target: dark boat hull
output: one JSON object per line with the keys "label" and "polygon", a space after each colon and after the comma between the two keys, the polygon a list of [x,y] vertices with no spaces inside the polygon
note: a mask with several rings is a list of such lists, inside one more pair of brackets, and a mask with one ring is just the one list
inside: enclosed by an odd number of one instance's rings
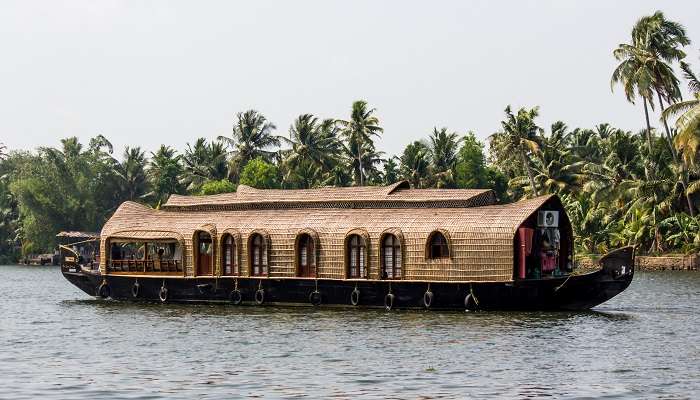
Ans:
{"label": "dark boat hull", "polygon": [[[358,307],[415,309],[458,310],[470,309],[491,310],[587,310],[608,300],[626,289],[632,281],[634,274],[634,253],[632,248],[623,248],[609,254],[601,260],[601,269],[592,273],[562,277],[499,283],[482,282],[466,283],[400,281],[358,281],[298,278],[254,278],[250,277],[226,278],[140,277],[120,275],[104,275],[87,271],[70,272],[67,268],[62,269],[64,276],[72,283],[91,296],[109,297],[117,300],[140,301],[238,303],[242,305],[265,305],[352,306],[355,299]],[[164,297],[162,288],[166,288],[167,292]]]}

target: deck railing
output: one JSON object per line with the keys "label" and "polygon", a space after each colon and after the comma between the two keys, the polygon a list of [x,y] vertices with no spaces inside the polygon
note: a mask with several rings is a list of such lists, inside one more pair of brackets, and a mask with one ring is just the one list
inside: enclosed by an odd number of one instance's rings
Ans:
{"label": "deck railing", "polygon": [[154,260],[150,259],[146,260],[140,259],[127,259],[123,260],[110,260],[108,267],[109,272],[183,272],[182,262],[179,260]]}

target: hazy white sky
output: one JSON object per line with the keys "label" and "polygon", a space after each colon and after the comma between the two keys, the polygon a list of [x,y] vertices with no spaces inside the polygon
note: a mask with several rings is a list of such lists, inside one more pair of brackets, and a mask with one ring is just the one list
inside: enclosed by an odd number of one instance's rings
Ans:
{"label": "hazy white sky", "polygon": [[386,132],[377,145],[390,154],[398,153],[409,141],[426,137],[436,124],[462,133],[473,129],[482,140],[498,129],[505,106],[540,106],[542,127],[560,118],[573,128],[607,121],[626,129],[637,130],[643,123],[641,107],[628,104],[620,92],[610,93],[609,78],[616,63],[610,52],[618,43],[628,41],[630,29],[639,17],[659,9],[686,26],[693,43],[687,51],[696,70],[700,70],[700,1],[685,1],[328,1],[44,1],[0,1],[0,140],[13,149],[58,144],[59,138],[76,135],[85,142],[99,132],[110,138],[119,153],[125,145],[139,145],[150,151],[163,142],[180,149],[200,135],[209,138],[229,134],[236,112],[256,108],[278,126],[278,134],[286,134],[291,121],[301,113],[313,113],[321,117],[347,117],[353,99],[366,99],[377,111]]}

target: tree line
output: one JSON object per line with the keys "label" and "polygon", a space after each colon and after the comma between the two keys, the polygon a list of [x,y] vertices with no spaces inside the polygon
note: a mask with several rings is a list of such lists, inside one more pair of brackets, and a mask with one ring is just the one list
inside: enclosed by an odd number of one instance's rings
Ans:
{"label": "tree line", "polygon": [[[312,114],[300,114],[283,134],[261,113],[252,109],[236,115],[230,135],[210,139],[198,137],[180,152],[166,144],[152,152],[130,145],[117,157],[109,140],[99,134],[84,144],[74,137],[63,139],[59,147],[40,147],[33,151],[10,151],[0,144],[0,262],[8,262],[24,254],[49,251],[56,245],[55,234],[63,229],[96,231],[123,201],[131,200],[159,207],[172,194],[208,195],[235,191],[239,183],[259,188],[310,188],[326,186],[387,185],[406,178],[414,188],[492,188],[503,202],[552,193],[560,195],[574,225],[578,252],[601,253],[617,246],[631,244],[646,253],[699,251],[700,241],[698,151],[700,147],[700,83],[681,50],[690,43],[683,27],[658,12],[640,19],[633,28],[629,43],[620,44],[612,53],[619,62],[611,77],[611,88],[620,88],[629,102],[643,104],[642,129],[633,133],[605,123],[590,127],[571,129],[561,120],[544,129],[538,123],[539,108],[505,108],[500,128],[482,144],[473,132],[462,134],[438,125],[422,139],[408,144],[398,156],[390,156],[376,148],[375,141],[384,133],[377,111],[362,100],[353,103],[346,118],[322,118]],[[681,87],[685,83],[693,97],[683,100]],[[676,74],[676,66],[681,71],[683,82]]]}

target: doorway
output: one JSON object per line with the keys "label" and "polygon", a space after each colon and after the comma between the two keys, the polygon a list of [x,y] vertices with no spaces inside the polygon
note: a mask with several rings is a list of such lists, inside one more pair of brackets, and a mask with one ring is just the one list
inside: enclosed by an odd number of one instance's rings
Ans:
{"label": "doorway", "polygon": [[211,235],[206,232],[198,232],[196,236],[197,240],[197,269],[196,273],[198,276],[205,275],[212,275],[213,267],[213,248]]}

